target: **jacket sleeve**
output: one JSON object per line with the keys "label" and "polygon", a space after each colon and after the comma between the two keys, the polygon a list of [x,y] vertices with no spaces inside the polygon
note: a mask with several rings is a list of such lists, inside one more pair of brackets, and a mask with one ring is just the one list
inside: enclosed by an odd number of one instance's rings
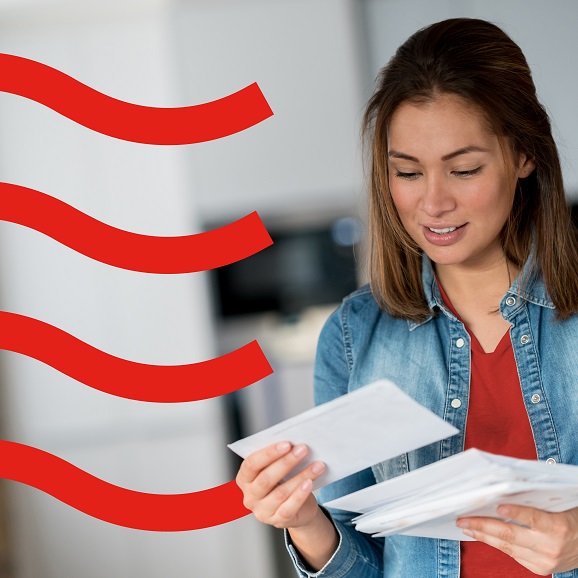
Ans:
{"label": "jacket sleeve", "polygon": [[[321,508],[332,521],[339,535],[339,546],[329,561],[320,571],[315,572],[308,568],[291,542],[289,533],[285,531],[286,545],[299,576],[303,578],[323,577],[330,578],[382,578],[384,573],[383,568],[383,553],[384,541],[356,531],[352,525],[351,520],[356,514],[338,510]],[[347,393],[351,361],[349,345],[344,338],[343,321],[346,305],[342,304],[328,319],[321,333],[318,344],[314,372],[314,394],[316,406]],[[317,497],[319,504],[374,484],[375,480],[372,470],[369,468],[321,488]]]}

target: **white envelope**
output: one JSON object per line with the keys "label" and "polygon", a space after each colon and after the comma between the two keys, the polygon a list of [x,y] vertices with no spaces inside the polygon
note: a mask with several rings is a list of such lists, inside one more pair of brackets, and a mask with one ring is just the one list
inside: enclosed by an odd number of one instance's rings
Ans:
{"label": "white envelope", "polygon": [[326,464],[325,473],[313,483],[315,489],[388,459],[456,434],[458,430],[415,401],[389,380],[380,380],[273,426],[227,446],[243,458],[269,445],[282,441],[288,441],[294,444],[306,444],[309,448],[309,454],[287,477],[293,476],[314,461],[319,460]]}
{"label": "white envelope", "polygon": [[513,504],[530,506],[552,512],[561,512],[578,506],[578,487],[565,484],[537,485],[532,489],[533,484],[519,484],[511,483],[501,495],[492,499],[488,499],[484,505],[475,506],[471,504],[458,510],[454,507],[449,514],[431,519],[421,523],[415,523],[400,530],[387,532],[387,534],[398,533],[405,535],[459,540],[464,541],[473,539],[464,535],[461,529],[456,527],[457,518],[468,516],[487,516],[502,519],[497,513],[498,506],[502,504]]}

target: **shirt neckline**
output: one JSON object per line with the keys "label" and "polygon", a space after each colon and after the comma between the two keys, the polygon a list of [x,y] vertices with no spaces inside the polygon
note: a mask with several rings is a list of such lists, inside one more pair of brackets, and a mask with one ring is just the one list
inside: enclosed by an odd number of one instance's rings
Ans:
{"label": "shirt neckline", "polygon": [[494,350],[490,352],[485,351],[477,338],[460,316],[452,304],[436,275],[435,279],[439,289],[443,302],[453,314],[465,327],[470,337],[471,345],[472,350],[484,355],[498,355],[509,348],[511,345],[509,329],[505,332]]}

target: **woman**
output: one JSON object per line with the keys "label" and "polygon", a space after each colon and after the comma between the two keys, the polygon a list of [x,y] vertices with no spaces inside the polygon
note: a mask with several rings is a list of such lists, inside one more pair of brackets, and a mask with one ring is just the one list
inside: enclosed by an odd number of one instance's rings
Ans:
{"label": "woman", "polygon": [[[458,435],[380,464],[321,489],[320,503],[473,447],[505,455],[578,465],[578,345],[578,242],[565,202],[559,160],[547,115],[537,100],[529,67],[518,46],[502,31],[486,21],[454,18],[425,28],[406,40],[382,72],[365,116],[365,133],[370,143],[370,285],[348,296],[328,320],[320,337],[315,370],[315,403],[322,403],[381,378],[388,378],[461,431]],[[532,575],[578,576],[578,509],[556,514],[504,504],[499,514],[512,523],[488,518],[463,518],[457,524],[475,543],[397,536],[376,540],[351,528],[351,513],[321,509],[311,493],[312,481],[322,473],[324,465],[318,461],[285,483],[278,483],[306,453],[308,448],[282,443],[254,453],[242,464],[237,479],[247,505],[260,521],[287,529],[287,544],[299,575],[366,578],[525,576]]]}

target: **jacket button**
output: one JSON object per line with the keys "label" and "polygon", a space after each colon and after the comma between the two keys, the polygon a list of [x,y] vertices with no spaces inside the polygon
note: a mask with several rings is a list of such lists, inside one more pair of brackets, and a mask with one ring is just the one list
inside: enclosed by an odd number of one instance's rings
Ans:
{"label": "jacket button", "polygon": [[465,344],[465,340],[462,338],[458,338],[455,343],[456,347],[458,348],[462,348]]}
{"label": "jacket button", "polygon": [[553,458],[548,458],[546,461],[547,464],[556,464],[556,460]]}
{"label": "jacket button", "polygon": [[516,300],[514,297],[510,296],[506,298],[506,303],[508,306],[512,306],[516,304]]}
{"label": "jacket button", "polygon": [[535,404],[540,402],[541,400],[541,396],[538,394],[533,394],[531,397],[531,402]]}
{"label": "jacket button", "polygon": [[457,409],[457,408],[461,407],[461,400],[457,398],[456,398],[451,401],[451,405],[452,407]]}
{"label": "jacket button", "polygon": [[520,340],[521,344],[525,345],[526,344],[530,341],[530,337],[527,335],[523,335]]}

